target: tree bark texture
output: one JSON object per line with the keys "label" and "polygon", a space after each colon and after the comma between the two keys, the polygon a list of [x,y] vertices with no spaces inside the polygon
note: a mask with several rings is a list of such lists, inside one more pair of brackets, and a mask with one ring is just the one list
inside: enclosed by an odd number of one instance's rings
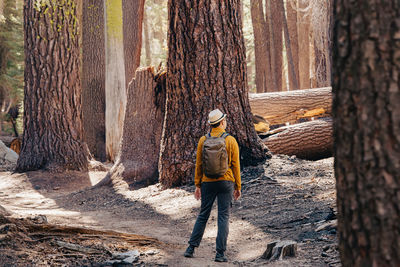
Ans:
{"label": "tree bark texture", "polygon": [[297,124],[280,128],[278,133],[271,136],[263,140],[271,152],[275,154],[295,155],[296,157],[309,160],[316,160],[332,156],[333,147],[332,124],[332,118],[324,118],[326,119],[321,119]]}
{"label": "tree bark texture", "polygon": [[370,1],[356,1],[340,0],[335,2],[334,58],[333,101],[335,153],[335,171],[337,186],[338,225],[340,255],[343,266],[400,266],[400,152],[400,38],[400,6],[398,0],[389,0],[377,3]]}
{"label": "tree bark texture", "polygon": [[299,88],[298,83],[298,79],[296,75],[296,71],[293,58],[291,40],[289,33],[288,25],[284,6],[283,1],[284,0],[279,0],[281,1],[280,8],[281,6],[281,10],[283,25],[283,29],[285,40],[286,56],[288,64],[289,89],[294,90],[300,89]]}
{"label": "tree bark texture", "polygon": [[123,181],[130,185],[148,185],[154,183],[158,180],[158,167],[162,129],[165,112],[166,88],[166,73],[159,75],[155,75],[153,68],[143,68],[136,71],[135,77],[128,86],[128,94],[127,109],[125,115],[123,134],[122,138],[120,151],[116,162],[110,171],[105,182],[113,181],[113,183]]}
{"label": "tree bark texture", "polygon": [[142,41],[142,26],[144,11],[144,6],[145,0],[122,0],[123,20],[123,29],[124,51],[125,70],[126,88],[127,88],[130,81],[134,78],[135,72],[137,68],[140,64],[140,60]]}
{"label": "tree bark texture", "polygon": [[283,61],[283,39],[282,32],[283,28],[282,15],[282,9],[281,5],[283,5],[283,1],[277,1],[267,0],[266,8],[269,9],[269,14],[267,11],[267,21],[269,18],[269,26],[271,38],[270,37],[271,42],[270,51],[271,57],[274,57],[273,64],[271,64],[271,68],[275,78],[276,86],[272,91],[282,91],[282,83]]}
{"label": "tree bark texture", "polygon": [[265,34],[264,36],[266,24],[263,9],[262,0],[255,0],[251,2],[251,14],[252,22],[254,37],[255,61],[256,75],[256,85],[257,93],[262,93],[268,91],[268,85],[267,80],[269,79],[268,75],[270,75],[269,68],[270,70],[269,53],[269,47],[267,47],[267,42]]}
{"label": "tree bark texture", "polygon": [[235,0],[189,1],[191,0],[174,1],[170,0],[168,4],[169,10],[169,27],[168,42],[169,48],[167,82],[167,111],[160,164],[160,181],[165,187],[182,184],[193,178],[197,143],[200,137],[210,129],[207,124],[208,114],[211,110],[218,108],[227,114],[228,132],[237,139],[241,150],[241,158],[244,165],[253,164],[263,161],[267,157],[265,147],[257,136],[253,125],[248,96],[245,51],[243,35],[241,28],[240,1]]}
{"label": "tree bark texture", "polygon": [[151,64],[151,58],[150,43],[149,36],[148,19],[146,12],[146,10],[144,11],[143,20],[143,30],[144,34],[145,52],[145,60],[146,66],[150,66]]}
{"label": "tree bark texture", "polygon": [[287,122],[292,123],[296,122],[299,119],[305,117],[308,111],[319,110],[324,114],[318,114],[321,116],[330,116],[331,112],[332,94],[332,87],[327,87],[325,88],[320,88],[282,92],[278,92],[258,94],[251,94],[249,95],[251,109],[253,114],[261,116],[267,120],[271,124],[269,125],[283,124]]}
{"label": "tree bark texture", "polygon": [[26,0],[24,7],[25,55],[24,119],[24,129],[22,147],[16,170],[21,172],[46,168],[52,170],[60,171],[66,169],[87,170],[88,166],[89,151],[86,144],[82,141],[83,137],[81,110],[80,68],[78,22],[76,16],[76,2],[71,0],[58,3],[53,1],[45,2],[38,6],[33,0]]}
{"label": "tree bark texture", "polygon": [[105,130],[105,109],[106,105],[105,92],[105,49],[104,26],[104,5],[102,1],[94,0],[85,0],[83,3],[83,22],[82,33],[83,37],[82,44],[82,60],[83,64],[82,69],[82,112],[84,135],[84,139],[88,146],[90,151],[97,160],[106,161]]}
{"label": "tree bark texture", "polygon": [[[310,67],[310,16],[308,12],[298,11],[298,36],[299,50],[301,53],[299,51],[299,81],[300,89],[304,89],[311,88]],[[308,0],[299,0],[298,5],[300,10],[308,8]]]}
{"label": "tree bark texture", "polygon": [[288,29],[290,40],[290,44],[293,62],[296,80],[297,80],[298,85],[297,89],[293,82],[293,74],[289,71],[289,86],[290,90],[298,89],[300,88],[299,77],[299,46],[298,39],[297,6],[297,0],[290,0],[286,2],[287,21]]}
{"label": "tree bark texture", "polygon": [[123,28],[122,0],[104,0],[106,24],[105,26],[106,50],[106,74],[105,83],[106,105],[106,151],[108,160],[114,161],[118,153],[120,142],[122,135],[123,121],[125,116],[126,98],[126,88],[124,55]]}

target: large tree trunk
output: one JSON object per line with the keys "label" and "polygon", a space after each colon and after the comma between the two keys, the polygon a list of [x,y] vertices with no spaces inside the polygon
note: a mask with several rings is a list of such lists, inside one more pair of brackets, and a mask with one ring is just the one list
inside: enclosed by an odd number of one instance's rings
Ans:
{"label": "large tree trunk", "polygon": [[331,112],[332,94],[332,87],[327,87],[325,88],[321,88],[283,92],[278,92],[258,94],[251,94],[249,95],[251,109],[253,114],[261,116],[267,120],[271,124],[269,125],[283,124],[287,122],[292,123],[296,122],[299,119],[306,117],[312,117],[313,115],[326,116],[330,116]]}
{"label": "large tree trunk", "polygon": [[292,51],[291,39],[289,35],[288,25],[284,6],[283,1],[284,0],[279,0],[281,1],[280,8],[281,6],[281,11],[283,24],[283,28],[285,40],[286,54],[288,64],[289,82],[289,86],[290,90],[294,90],[299,89],[298,83],[298,79],[296,75],[297,75],[295,67],[294,62]]}
{"label": "large tree trunk", "polygon": [[[299,11],[298,14],[298,35],[299,51],[302,51],[299,54],[299,81],[300,89],[304,89],[311,88],[310,75],[310,13]],[[308,7],[309,1],[307,0],[299,0],[298,5],[300,10],[304,9]]]}
{"label": "large tree trunk", "polygon": [[83,20],[82,29],[83,33],[82,60],[83,64],[82,69],[82,113],[84,133],[84,139],[95,158],[101,161],[106,161],[105,132],[105,108],[106,104],[105,93],[105,49],[104,26],[104,5],[102,1],[94,0],[85,0],[83,3]]}
{"label": "large tree trunk", "polygon": [[144,10],[144,6],[145,0],[122,0],[123,20],[123,29],[124,51],[125,71],[126,87],[128,87],[129,82],[134,78],[135,72],[137,68],[140,64],[140,60],[142,41],[142,25]]}
{"label": "large tree trunk", "polygon": [[86,144],[82,142],[83,136],[81,112],[80,68],[78,22],[76,18],[76,1],[68,1],[63,5],[50,1],[38,8],[34,0],[26,0],[24,8],[25,52],[24,122],[24,130],[21,154],[18,161],[16,170],[21,172],[45,168],[60,171],[66,169],[87,170],[88,164],[89,151]]}
{"label": "large tree trunk", "polygon": [[399,80],[400,66],[400,25],[399,21],[400,7],[398,0],[387,0],[378,4],[370,1],[355,1],[341,0],[335,2],[335,15],[333,95],[335,158],[335,171],[337,186],[338,225],[340,255],[343,266],[400,266],[400,152],[400,84]]}
{"label": "large tree trunk", "polygon": [[209,112],[217,107],[227,114],[228,130],[237,140],[241,149],[242,164],[246,165],[260,162],[266,159],[266,152],[265,147],[257,136],[253,126],[248,97],[245,52],[243,34],[241,30],[240,1],[236,0],[213,1],[192,1],[188,0],[176,1],[170,0],[168,4],[169,10],[169,46],[167,84],[167,111],[162,148],[160,181],[165,186],[170,186],[182,184],[193,178],[197,143],[200,137],[207,133],[208,128],[207,121]]}
{"label": "large tree trunk", "polygon": [[299,158],[311,160],[316,160],[332,156],[333,148],[332,125],[332,119],[329,118],[301,123],[276,129],[277,133],[268,137],[262,141],[264,142],[272,153],[277,154],[294,155]]}
{"label": "large tree trunk", "polygon": [[118,153],[120,142],[122,135],[123,121],[125,116],[126,98],[126,88],[124,54],[123,31],[123,27],[122,0],[104,0],[105,8],[106,28],[105,26],[106,48],[106,77],[105,81],[106,107],[106,148],[107,158],[113,162]]}
{"label": "large tree trunk", "polygon": [[289,0],[286,4],[288,29],[290,40],[290,45],[292,56],[294,68],[295,75],[298,85],[297,89],[293,82],[294,81],[293,74],[289,71],[289,86],[290,90],[299,89],[300,84],[299,81],[299,45],[298,40],[297,7],[297,0],[293,1],[294,0]]}
{"label": "large tree trunk", "polygon": [[268,85],[267,81],[269,72],[268,73],[269,61],[269,51],[267,51],[267,43],[266,36],[264,35],[266,24],[263,9],[262,0],[255,0],[251,2],[251,14],[252,22],[254,37],[255,61],[256,75],[256,85],[257,93],[262,93],[268,91]]}
{"label": "large tree trunk", "polygon": [[274,84],[275,87],[270,91],[282,91],[282,84],[283,58],[282,53],[283,49],[282,28],[282,9],[280,5],[284,3],[280,1],[275,1],[267,0],[266,10],[267,9],[266,14],[270,32],[270,41],[271,39],[270,47],[271,63],[271,67],[272,71],[271,76],[273,76]]}
{"label": "large tree trunk", "polygon": [[158,165],[160,149],[161,136],[165,112],[166,84],[166,74],[159,75],[155,75],[152,68],[140,69],[136,71],[135,79],[130,82],[128,89],[128,103],[125,115],[124,125],[120,151],[116,161],[106,178],[102,181],[102,185],[112,181],[114,184],[122,181],[130,185],[148,185],[158,181]]}

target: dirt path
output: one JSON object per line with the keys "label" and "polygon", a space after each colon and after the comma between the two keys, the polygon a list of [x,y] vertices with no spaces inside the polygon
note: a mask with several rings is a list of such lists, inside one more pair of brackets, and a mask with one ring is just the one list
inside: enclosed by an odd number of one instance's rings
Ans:
{"label": "dirt path", "polygon": [[[159,184],[136,190],[130,190],[126,184],[119,184],[112,187],[91,188],[107,174],[102,172],[51,174],[43,172],[32,172],[25,174],[0,173],[0,205],[22,217],[45,215],[50,224],[76,226],[101,230],[111,230],[128,233],[133,233],[153,237],[170,245],[159,249],[151,255],[140,257],[146,266],[166,265],[171,266],[302,266],[336,266],[338,259],[335,248],[336,236],[332,230],[319,232],[314,230],[333,214],[331,210],[335,203],[333,169],[333,160],[329,159],[315,162],[311,162],[285,157],[275,157],[263,165],[245,169],[243,173],[243,197],[241,201],[233,202],[227,255],[230,261],[225,264],[213,262],[216,231],[217,209],[213,209],[203,240],[193,259],[185,259],[182,255],[196,218],[200,203],[193,198],[193,185],[174,189],[162,190]],[[266,247],[267,243],[277,239],[290,239],[298,242],[298,257],[270,263],[259,259]]]}

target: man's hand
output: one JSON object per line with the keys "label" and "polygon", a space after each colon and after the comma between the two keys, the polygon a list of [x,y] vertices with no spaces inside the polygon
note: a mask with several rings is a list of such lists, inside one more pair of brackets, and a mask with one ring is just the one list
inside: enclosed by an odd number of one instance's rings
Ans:
{"label": "man's hand", "polygon": [[194,193],[196,200],[200,200],[201,198],[201,188],[197,187],[196,188],[196,189]]}
{"label": "man's hand", "polygon": [[241,191],[239,190],[234,190],[234,191],[233,195],[235,200],[238,200],[241,196]]}

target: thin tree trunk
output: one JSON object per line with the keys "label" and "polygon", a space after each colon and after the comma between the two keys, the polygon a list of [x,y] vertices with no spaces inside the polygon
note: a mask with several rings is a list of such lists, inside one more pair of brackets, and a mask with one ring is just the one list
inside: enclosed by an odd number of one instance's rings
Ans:
{"label": "thin tree trunk", "polygon": [[283,5],[283,1],[279,0],[280,1],[271,1],[270,7],[271,13],[270,29],[273,36],[273,41],[271,44],[271,48],[273,45],[273,54],[271,50],[271,56],[275,56],[275,64],[272,68],[273,71],[275,71],[276,83],[277,88],[274,88],[274,91],[282,91],[282,83],[283,61],[283,37],[282,33],[283,27],[282,18],[283,18],[281,5]]}
{"label": "thin tree trunk", "polygon": [[266,21],[268,28],[268,32],[267,39],[269,40],[269,44],[270,66],[270,75],[272,83],[272,88],[267,88],[270,89],[268,92],[274,91],[278,91],[278,86],[276,74],[276,58],[274,55],[276,54],[275,47],[275,37],[273,33],[273,26],[274,28],[271,10],[271,0],[266,0]]}
{"label": "thin tree trunk", "polygon": [[82,69],[82,111],[84,134],[84,138],[88,146],[90,151],[97,160],[106,161],[105,132],[105,108],[106,104],[105,93],[105,49],[104,26],[104,5],[102,1],[94,0],[85,0],[83,3],[83,25],[82,29],[83,33],[82,60],[83,64]]}
{"label": "thin tree trunk", "polygon": [[[298,11],[298,33],[299,51],[302,51],[299,54],[299,81],[300,89],[306,89],[311,88],[310,77],[310,19],[310,15],[306,13],[308,12],[304,12]],[[300,10],[308,7],[308,0],[299,0],[298,6]]]}
{"label": "thin tree trunk", "polygon": [[266,158],[266,148],[258,138],[253,126],[248,97],[244,40],[241,28],[240,1],[235,0],[211,1],[206,0],[198,1],[185,0],[179,1],[170,0],[168,4],[169,10],[169,27],[168,42],[169,46],[167,84],[167,111],[160,164],[160,182],[167,187],[181,184],[193,179],[197,143],[200,137],[208,132],[207,118],[210,111],[217,107],[227,114],[228,132],[236,138],[241,148],[241,158],[244,165],[260,163]]}
{"label": "thin tree trunk", "polygon": [[89,151],[86,144],[82,141],[83,137],[81,110],[80,68],[78,22],[76,18],[76,1],[68,1],[61,5],[52,1],[46,2],[46,6],[42,6],[38,8],[34,0],[26,0],[24,8],[25,52],[24,120],[24,130],[21,154],[18,161],[16,170],[20,172],[45,168],[52,170],[61,171],[66,169],[87,170],[88,166]]}
{"label": "thin tree trunk", "polygon": [[145,58],[146,66],[150,66],[151,64],[151,55],[150,46],[149,35],[148,20],[147,13],[148,12],[144,11],[143,23],[144,29],[143,28],[144,33],[145,51]]}
{"label": "thin tree trunk", "polygon": [[398,0],[387,0],[378,4],[367,1],[356,1],[341,0],[335,1],[334,64],[333,97],[335,160],[335,172],[337,187],[338,226],[340,255],[343,266],[400,266],[400,152],[400,84],[399,80],[400,66],[399,54],[400,38],[400,25],[399,21],[400,7]]}
{"label": "thin tree trunk", "polygon": [[271,152],[275,154],[295,155],[296,157],[309,160],[316,160],[333,156],[332,155],[333,150],[332,119],[330,118],[326,118],[313,121],[306,122],[284,127],[274,130],[279,132],[263,140]]}
{"label": "thin tree trunk", "polygon": [[125,69],[124,56],[123,27],[122,0],[104,0],[106,24],[105,28],[106,58],[106,74],[105,83],[106,105],[106,148],[107,158],[113,162],[118,154],[122,134],[123,122],[125,116],[126,98],[127,98],[126,91]]}
{"label": "thin tree trunk", "polygon": [[129,83],[134,77],[136,69],[140,64],[140,60],[142,41],[142,25],[144,9],[144,4],[145,0],[122,0],[123,20],[123,29],[124,51],[125,70],[126,88],[127,88]]}
{"label": "thin tree trunk", "polygon": [[254,37],[255,57],[256,79],[256,83],[257,93],[262,93],[268,91],[267,84],[267,68],[269,65],[269,51],[267,51],[267,43],[266,36],[264,36],[264,29],[262,28],[266,26],[263,9],[262,0],[255,0],[251,2],[251,13],[253,29]]}
{"label": "thin tree trunk", "polygon": [[297,77],[296,78],[296,73],[293,56],[292,53],[292,49],[291,40],[289,34],[287,21],[284,7],[283,0],[277,0],[281,2],[280,6],[282,10],[282,17],[284,34],[285,38],[286,49],[287,55],[286,53],[288,63],[289,83],[289,87],[292,91],[293,90],[299,89]]}
{"label": "thin tree trunk", "polygon": [[[297,89],[292,82],[293,78],[292,79],[293,74],[291,72],[287,73],[289,74],[289,84],[290,90],[299,89],[299,53],[298,33],[297,12],[297,0],[288,0],[286,4],[287,16],[287,22],[290,40],[290,44],[293,62],[296,80],[297,80]],[[292,6],[291,2],[292,2],[294,6]]]}

